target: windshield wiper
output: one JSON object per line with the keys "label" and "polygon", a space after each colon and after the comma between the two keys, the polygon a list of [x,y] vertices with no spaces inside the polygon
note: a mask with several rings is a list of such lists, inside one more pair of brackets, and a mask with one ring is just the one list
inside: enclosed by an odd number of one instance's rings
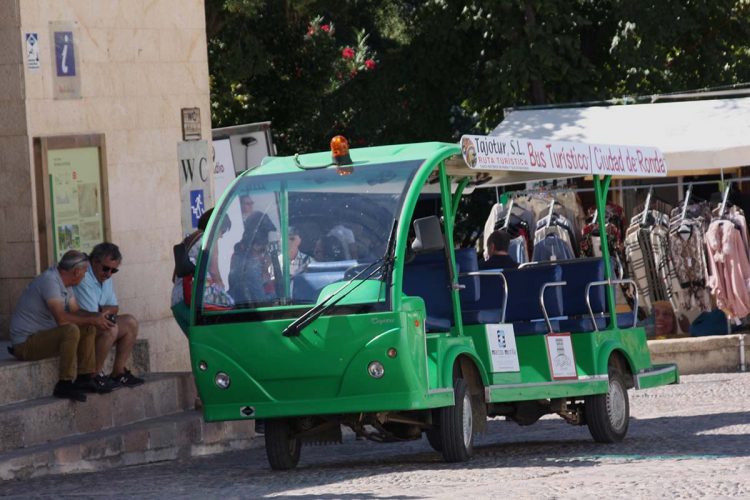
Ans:
{"label": "windshield wiper", "polygon": [[[317,319],[370,278],[385,268],[392,263],[393,258],[384,256],[374,261],[358,273],[339,288],[328,296],[321,302],[309,310],[298,318],[283,330],[282,334],[287,337],[294,336],[299,336],[302,329]],[[370,270],[368,275],[358,283],[342,294],[341,293],[355,281]],[[377,264],[378,266],[372,269]]]}

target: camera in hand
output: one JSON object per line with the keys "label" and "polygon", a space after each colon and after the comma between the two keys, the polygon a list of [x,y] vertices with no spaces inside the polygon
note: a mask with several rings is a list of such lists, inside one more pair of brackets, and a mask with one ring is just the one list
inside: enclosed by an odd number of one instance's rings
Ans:
{"label": "camera in hand", "polygon": [[112,323],[116,323],[117,318],[116,314],[110,313],[112,314],[106,314],[105,317],[108,321]]}

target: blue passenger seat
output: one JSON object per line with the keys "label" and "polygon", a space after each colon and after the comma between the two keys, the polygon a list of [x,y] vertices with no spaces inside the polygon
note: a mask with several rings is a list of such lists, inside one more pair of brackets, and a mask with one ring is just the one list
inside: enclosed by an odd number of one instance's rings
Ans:
{"label": "blue passenger seat", "polygon": [[417,296],[422,298],[425,303],[427,317],[425,322],[427,331],[449,331],[454,322],[450,288],[450,283],[446,261],[445,254],[442,250],[415,256],[413,260],[404,265],[403,282],[403,293],[409,296]]}
{"label": "blue passenger seat", "polygon": [[[514,324],[515,333],[521,335],[528,334],[547,333],[547,327],[539,300],[539,295],[543,284],[561,280],[561,271],[560,266],[547,264],[519,269],[510,269],[502,271],[508,283],[508,298],[505,322]],[[465,304],[462,308],[462,316],[465,324],[479,324],[500,323],[502,319],[502,308],[504,297],[504,285],[500,276],[479,276],[480,288],[479,300],[472,304]],[[545,304],[548,314],[552,318],[561,316],[563,307],[563,294],[560,287],[548,287],[545,293]]]}
{"label": "blue passenger seat", "polygon": [[458,282],[461,287],[459,292],[459,296],[462,304],[471,304],[479,300],[480,294],[480,281],[478,276],[462,276],[463,274],[478,271],[478,256],[475,248],[463,248],[455,250],[455,255],[457,267],[457,272],[459,276]]}
{"label": "blue passenger seat", "polygon": [[[559,262],[558,263],[562,270],[562,280],[568,283],[562,288],[565,299],[563,313],[568,318],[559,322],[559,330],[565,332],[587,332],[595,330],[589,310],[586,304],[586,286],[592,282],[605,280],[604,261],[600,258],[586,258]],[[596,324],[599,329],[607,329],[609,317],[607,302],[606,286],[593,286],[590,290],[590,301]],[[633,326],[633,314],[629,312],[618,314],[617,318],[618,326],[622,328]]]}
{"label": "blue passenger seat", "polygon": [[[428,331],[448,331],[454,324],[454,318],[450,293],[451,291],[446,258],[443,250],[419,255],[404,266],[403,290],[406,295],[422,297],[425,302],[427,313],[426,325]],[[459,296],[462,303],[475,303],[479,297],[479,277],[465,276],[459,276]],[[475,249],[470,248],[456,250],[455,254],[458,275],[478,270],[478,258]]]}

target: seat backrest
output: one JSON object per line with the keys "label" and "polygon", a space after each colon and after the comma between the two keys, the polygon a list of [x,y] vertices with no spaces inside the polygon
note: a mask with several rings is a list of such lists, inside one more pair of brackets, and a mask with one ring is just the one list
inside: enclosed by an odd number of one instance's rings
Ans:
{"label": "seat backrest", "polygon": [[[539,300],[540,290],[545,283],[561,281],[562,271],[559,265],[545,265],[503,271],[508,283],[508,300],[505,318],[506,322],[522,321],[534,319],[540,319],[544,317]],[[563,315],[563,295],[561,287],[548,287],[544,295],[547,312],[551,318]]]}
{"label": "seat backrest", "polygon": [[478,271],[478,256],[475,248],[463,248],[455,251],[455,255],[457,267],[457,272],[459,276],[458,282],[462,287],[459,292],[460,299],[462,304],[472,304],[478,300],[480,296],[480,284],[479,277],[475,276],[461,276],[459,275],[466,273]]}
{"label": "seat backrest", "polygon": [[483,275],[479,277],[479,287],[480,291],[478,300],[469,308],[479,310],[501,310],[504,299],[504,285],[502,279],[497,275]]}
{"label": "seat backrest", "polygon": [[418,296],[424,299],[427,315],[429,317],[450,321],[450,325],[454,325],[454,318],[450,290],[450,282],[447,269],[445,255],[443,251],[419,254],[410,262],[404,265],[403,282],[403,293],[410,296]]}
{"label": "seat backrest", "polygon": [[[564,315],[574,317],[588,315],[589,311],[586,302],[586,287],[589,282],[605,280],[603,258],[584,258],[559,263],[562,270],[562,280],[568,283],[562,288],[565,299],[564,306]],[[607,311],[606,286],[595,286],[590,289],[590,299],[593,313],[599,313]]]}

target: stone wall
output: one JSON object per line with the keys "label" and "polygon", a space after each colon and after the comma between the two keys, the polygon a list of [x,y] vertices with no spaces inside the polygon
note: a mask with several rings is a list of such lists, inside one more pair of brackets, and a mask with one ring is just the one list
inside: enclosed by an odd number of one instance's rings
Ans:
{"label": "stone wall", "polygon": [[[0,335],[7,334],[7,315],[21,288],[47,263],[39,263],[34,187],[33,142],[34,137],[86,134],[106,135],[107,185],[112,241],[120,246],[124,256],[121,272],[113,278],[122,311],[134,314],[141,322],[141,337],[148,339],[152,370],[163,371],[189,368],[187,342],[174,322],[169,307],[172,267],[171,246],[180,239],[179,186],[176,147],[181,138],[181,107],[200,107],[203,137],[210,139],[209,85],[203,0],[14,0],[2,3],[1,9],[10,9],[15,17],[0,12],[1,23],[14,25],[3,29],[0,42],[0,68],[9,67],[0,71],[0,84],[7,77],[13,85],[0,85],[0,98],[15,110],[10,118],[0,118],[0,140],[11,142],[0,145],[0,171],[5,177],[14,172],[13,189],[0,193],[0,209],[5,211],[5,225],[0,228],[0,330]],[[77,22],[77,62],[81,80],[81,99],[55,100],[53,94],[54,61],[50,49],[50,21]],[[41,69],[26,69],[22,57],[24,32],[38,32],[40,39]]]}
{"label": "stone wall", "polygon": [[36,274],[36,248],[34,241],[32,182],[27,122],[25,110],[21,33],[21,18],[18,0],[0,2],[0,111],[0,174],[3,180],[0,192],[0,338],[7,337],[8,324],[11,310],[18,295],[30,278]]}
{"label": "stone wall", "polygon": [[648,344],[653,364],[676,363],[681,375],[708,373],[745,371],[750,368],[750,335],[746,334],[727,335],[657,340],[649,340]]}

